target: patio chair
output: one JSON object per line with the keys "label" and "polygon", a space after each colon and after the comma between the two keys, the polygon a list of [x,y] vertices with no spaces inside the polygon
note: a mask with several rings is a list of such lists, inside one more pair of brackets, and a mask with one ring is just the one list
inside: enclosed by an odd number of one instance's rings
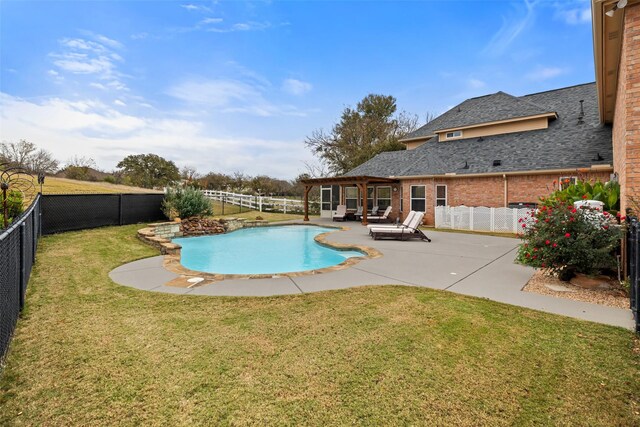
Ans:
{"label": "patio chair", "polygon": [[361,206],[359,206],[354,214],[355,219],[359,221],[361,219],[363,212],[363,207]]}
{"label": "patio chair", "polygon": [[345,221],[347,214],[347,210],[346,205],[338,205],[336,210],[337,211],[333,213],[332,217],[333,221]]}
{"label": "patio chair", "polygon": [[389,214],[390,214],[392,210],[392,206],[388,206],[385,210],[383,214],[383,215],[367,217],[368,221],[376,222],[380,223],[381,222],[385,222],[390,220],[389,218]]}
{"label": "patio chair", "polygon": [[424,216],[424,212],[416,212],[407,227],[380,227],[371,229],[371,234],[374,240],[377,240],[381,238],[389,238],[403,241],[415,238],[428,242],[432,241],[418,228],[422,223]]}
{"label": "patio chair", "polygon": [[370,235],[371,233],[371,229],[376,228],[396,228],[409,227],[413,218],[417,213],[416,211],[410,211],[404,221],[400,224],[371,224],[367,225],[368,231]]}
{"label": "patio chair", "polygon": [[378,216],[379,206],[373,206],[371,212],[367,215],[370,216]]}

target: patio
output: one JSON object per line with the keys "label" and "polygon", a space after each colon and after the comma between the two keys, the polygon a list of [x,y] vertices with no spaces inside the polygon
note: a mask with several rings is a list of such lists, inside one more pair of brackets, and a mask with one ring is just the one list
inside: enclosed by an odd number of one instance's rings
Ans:
{"label": "patio", "polygon": [[[367,235],[366,228],[355,222],[346,223],[347,230],[331,233],[327,240],[337,243],[369,246],[383,253],[382,257],[375,259],[366,259],[347,269],[326,273],[296,277],[276,276],[266,279],[247,279],[225,280],[201,287],[187,288],[170,287],[164,285],[179,276],[162,267],[163,256],[157,256],[133,262],[119,267],[110,272],[111,279],[120,284],[148,291],[195,295],[236,296],[265,296],[297,294],[372,285],[396,284],[446,290],[461,294],[479,297],[538,310],[611,325],[632,328],[633,322],[630,311],[524,292],[520,291],[533,273],[533,269],[515,264],[513,260],[519,240],[511,238],[466,234],[426,231],[433,243],[418,241],[375,241]],[[311,222],[318,224],[330,224],[331,220],[317,219]]]}

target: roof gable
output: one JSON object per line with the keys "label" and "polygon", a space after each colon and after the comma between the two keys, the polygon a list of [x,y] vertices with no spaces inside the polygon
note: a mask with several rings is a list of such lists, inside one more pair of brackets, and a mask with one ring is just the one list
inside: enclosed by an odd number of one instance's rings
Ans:
{"label": "roof gable", "polygon": [[469,99],[465,101],[436,118],[422,127],[403,138],[405,140],[433,136],[437,131],[459,128],[481,124],[547,114],[555,112],[529,101],[515,97],[504,92],[500,91],[493,94]]}

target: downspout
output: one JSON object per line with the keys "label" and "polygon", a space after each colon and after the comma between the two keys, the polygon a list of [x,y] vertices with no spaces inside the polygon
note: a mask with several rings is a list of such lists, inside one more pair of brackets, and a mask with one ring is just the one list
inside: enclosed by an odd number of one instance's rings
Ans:
{"label": "downspout", "polygon": [[507,175],[505,174],[503,174],[504,188],[504,207],[508,207],[508,182]]}

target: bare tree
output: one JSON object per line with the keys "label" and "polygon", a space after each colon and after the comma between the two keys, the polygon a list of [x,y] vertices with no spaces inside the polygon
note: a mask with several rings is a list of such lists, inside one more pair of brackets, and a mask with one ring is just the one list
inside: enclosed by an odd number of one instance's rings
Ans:
{"label": "bare tree", "polygon": [[87,168],[91,168],[96,169],[96,164],[93,158],[82,156],[75,155],[67,160],[66,167]]}
{"label": "bare tree", "polygon": [[58,167],[58,162],[53,157],[51,153],[43,149],[38,149],[35,144],[23,139],[15,143],[9,142],[2,142],[0,145],[0,162],[9,163],[15,166],[21,167],[31,173],[52,173],[56,171]]}

